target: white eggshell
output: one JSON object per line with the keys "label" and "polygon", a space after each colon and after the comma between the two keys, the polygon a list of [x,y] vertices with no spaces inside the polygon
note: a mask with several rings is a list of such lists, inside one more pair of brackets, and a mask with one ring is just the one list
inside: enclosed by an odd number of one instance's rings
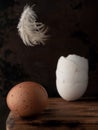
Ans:
{"label": "white eggshell", "polygon": [[69,55],[69,56],[65,58],[66,57],[61,56],[58,61],[57,65],[56,74],[56,84],[58,92],[62,98],[68,101],[76,100],[80,98],[85,92],[87,88],[88,80],[88,60],[86,58],[75,55]]}

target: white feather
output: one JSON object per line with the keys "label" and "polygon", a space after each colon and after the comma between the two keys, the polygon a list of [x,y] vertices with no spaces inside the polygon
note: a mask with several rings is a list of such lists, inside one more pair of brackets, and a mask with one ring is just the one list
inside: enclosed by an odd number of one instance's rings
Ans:
{"label": "white feather", "polygon": [[40,44],[40,43],[45,44],[45,39],[46,41],[48,36],[46,35],[47,29],[43,23],[37,22],[37,16],[32,7],[26,5],[24,8],[23,13],[21,15],[20,20],[17,27],[18,29],[19,34],[25,45],[30,46],[32,46]]}

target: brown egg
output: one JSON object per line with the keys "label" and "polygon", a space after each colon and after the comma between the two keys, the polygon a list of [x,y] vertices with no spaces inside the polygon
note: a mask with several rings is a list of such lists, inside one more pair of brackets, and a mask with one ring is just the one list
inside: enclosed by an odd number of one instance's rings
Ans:
{"label": "brown egg", "polygon": [[45,89],[40,84],[33,82],[29,82],[29,81],[27,82],[23,82],[19,84],[18,84],[12,88],[9,92],[7,96],[7,104],[10,110],[15,113],[19,115],[20,116],[24,117],[27,116],[31,116],[36,115],[40,113],[44,110],[47,105],[48,101],[48,95]]}

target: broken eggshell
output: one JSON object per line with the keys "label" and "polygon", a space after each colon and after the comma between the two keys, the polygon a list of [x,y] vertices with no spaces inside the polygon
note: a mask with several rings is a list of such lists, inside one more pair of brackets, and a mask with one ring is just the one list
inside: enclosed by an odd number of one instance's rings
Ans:
{"label": "broken eggshell", "polygon": [[67,57],[61,56],[58,61],[57,65],[56,74],[56,84],[57,90],[60,96],[64,99],[68,101],[71,101],[79,99],[85,92],[87,88],[88,82],[88,60],[86,58],[78,56],[79,55],[72,54],[74,55],[68,55]]}

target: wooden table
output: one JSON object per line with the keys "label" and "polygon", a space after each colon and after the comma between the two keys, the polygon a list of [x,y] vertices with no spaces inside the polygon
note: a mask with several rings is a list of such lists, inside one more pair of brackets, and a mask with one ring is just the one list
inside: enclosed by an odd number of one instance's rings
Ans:
{"label": "wooden table", "polygon": [[6,122],[6,130],[98,130],[98,100],[84,99],[78,100],[80,101],[69,102],[62,100],[64,99],[58,98],[50,98],[49,101],[49,103],[47,107],[39,116],[30,118],[24,118],[24,119],[19,117],[15,115],[11,112],[10,112]]}

